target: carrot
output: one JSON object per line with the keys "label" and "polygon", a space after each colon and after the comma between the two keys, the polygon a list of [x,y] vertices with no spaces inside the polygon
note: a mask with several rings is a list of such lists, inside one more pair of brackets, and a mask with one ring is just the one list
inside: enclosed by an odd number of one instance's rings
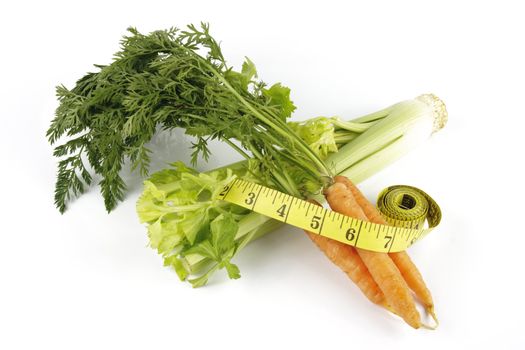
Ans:
{"label": "carrot", "polygon": [[438,320],[434,310],[434,305],[431,293],[430,292],[425,283],[421,274],[406,252],[400,252],[396,253],[390,253],[389,255],[400,271],[403,277],[409,286],[424,306],[427,312],[434,320],[437,325]]}
{"label": "carrot", "polygon": [[[386,307],[385,302],[385,298],[383,293],[373,278],[354,247],[342,243],[305,230],[309,237],[319,248],[333,263],[344,271],[347,275],[361,290],[368,299],[372,302]],[[310,201],[315,204],[320,205],[316,201]]]}
{"label": "carrot", "polygon": [[[434,311],[434,305],[432,296],[424,281],[420,272],[405,251],[401,252],[391,253],[388,254],[400,271],[407,284],[424,306],[426,310],[433,318],[437,323],[437,318]],[[368,201],[361,192],[348,178],[341,176],[336,176],[334,179],[336,183],[341,183],[345,185],[347,189],[351,191],[355,199],[363,210],[363,211],[370,221],[379,224],[388,224],[374,205]]]}
{"label": "carrot", "polygon": [[334,240],[306,231],[309,237],[332,262],[347,274],[347,275],[361,290],[366,297],[372,302],[376,304],[385,306],[385,299],[383,293],[373,278],[360,257],[354,248]]}
{"label": "carrot", "polygon": [[[414,328],[422,327],[421,320],[408,286],[397,267],[388,254],[369,251],[367,250],[356,248],[356,250],[381,290],[384,293],[386,301],[392,308],[394,312],[404,319],[408,324]],[[336,179],[336,182],[325,190],[325,196],[330,206],[334,211],[362,220],[369,220],[346,185]]]}

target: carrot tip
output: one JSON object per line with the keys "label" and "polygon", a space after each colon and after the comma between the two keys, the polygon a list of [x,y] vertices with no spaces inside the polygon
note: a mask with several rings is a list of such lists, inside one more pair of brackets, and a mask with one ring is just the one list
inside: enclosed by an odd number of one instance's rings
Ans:
{"label": "carrot tip", "polygon": [[434,307],[433,305],[429,307],[428,307],[426,311],[433,319],[436,324],[436,328],[438,324],[439,326],[439,321],[435,313]]}
{"label": "carrot tip", "polygon": [[421,327],[429,330],[436,330],[438,326],[438,324],[436,324],[432,326],[428,325],[424,323],[421,323]]}
{"label": "carrot tip", "polygon": [[432,330],[436,330],[439,325],[439,321],[435,313],[433,305],[431,306],[426,308],[426,312],[431,316],[434,321],[435,324],[433,326],[427,325],[422,323],[422,327],[426,329]]}

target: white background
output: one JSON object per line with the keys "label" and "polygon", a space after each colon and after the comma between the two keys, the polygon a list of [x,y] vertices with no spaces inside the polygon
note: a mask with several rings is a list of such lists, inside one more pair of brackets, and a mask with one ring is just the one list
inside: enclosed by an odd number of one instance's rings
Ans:
{"label": "white background", "polygon": [[[19,1],[0,4],[0,181],[1,187],[0,214],[0,348],[5,349],[262,348],[378,348],[382,346],[410,349],[491,345],[506,349],[524,347],[523,266],[525,235],[522,224],[525,71],[524,12],[517,1],[471,2],[371,1],[356,3],[261,1],[256,2],[144,1],[111,2],[107,1]],[[348,119],[430,91],[444,99],[449,110],[449,125],[421,147],[360,186],[371,200],[385,186],[402,182],[425,189],[440,203],[445,218],[439,228],[409,251],[432,290],[441,324],[437,331],[413,330],[395,317],[369,303],[339,269],[332,265],[299,230],[287,227],[250,245],[236,260],[244,277],[236,281],[227,281],[222,270],[207,288],[195,289],[178,281],[175,273],[163,267],[161,259],[147,244],[146,230],[137,220],[133,207],[141,188],[141,178],[129,175],[130,191],[126,199],[111,215],[106,214],[96,185],[62,216],[52,206],[56,162],[44,136],[57,104],[53,90],[60,82],[69,87],[96,63],[109,63],[126,28],[132,25],[144,32],[202,21],[210,22],[213,35],[221,41],[227,59],[237,67],[247,55],[257,64],[261,79],[271,83],[280,81],[291,87],[297,120],[320,115],[338,115]],[[156,169],[169,161],[188,159],[187,138],[177,133],[158,137],[152,146],[156,151]],[[239,157],[219,144],[206,169],[234,161]]]}

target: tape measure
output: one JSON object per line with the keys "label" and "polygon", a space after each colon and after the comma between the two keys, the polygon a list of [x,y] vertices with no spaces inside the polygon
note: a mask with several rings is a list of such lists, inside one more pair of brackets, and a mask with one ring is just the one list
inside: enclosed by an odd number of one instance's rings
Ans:
{"label": "tape measure", "polygon": [[[438,205],[432,198],[422,191],[416,188],[408,186],[391,186],[382,191],[378,200],[378,208],[387,222],[393,226],[377,224],[352,218],[270,188],[243,180],[237,179],[224,187],[217,198],[240,206],[288,224],[355,247],[380,252],[397,252],[405,250],[410,246],[428,234],[441,221],[441,213]],[[426,219],[429,223],[428,228],[423,228]]]}

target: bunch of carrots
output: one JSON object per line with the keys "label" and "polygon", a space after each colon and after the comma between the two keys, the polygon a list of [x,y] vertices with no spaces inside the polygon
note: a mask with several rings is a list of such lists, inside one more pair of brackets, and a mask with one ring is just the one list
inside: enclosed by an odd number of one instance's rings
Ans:
{"label": "bunch of carrots", "polygon": [[[424,281],[421,274],[406,252],[388,253],[375,252],[353,247],[310,232],[306,232],[314,243],[319,247],[332,262],[342,269],[361,290],[368,299],[374,303],[384,307],[401,317],[407,323],[414,328],[435,328],[422,323],[413,294],[422,304],[430,316],[438,323],[431,294]],[[335,176],[333,184],[324,191],[326,199],[332,210],[354,218],[379,224],[387,224],[375,206],[367,200],[359,190],[348,178],[341,176]]]}

